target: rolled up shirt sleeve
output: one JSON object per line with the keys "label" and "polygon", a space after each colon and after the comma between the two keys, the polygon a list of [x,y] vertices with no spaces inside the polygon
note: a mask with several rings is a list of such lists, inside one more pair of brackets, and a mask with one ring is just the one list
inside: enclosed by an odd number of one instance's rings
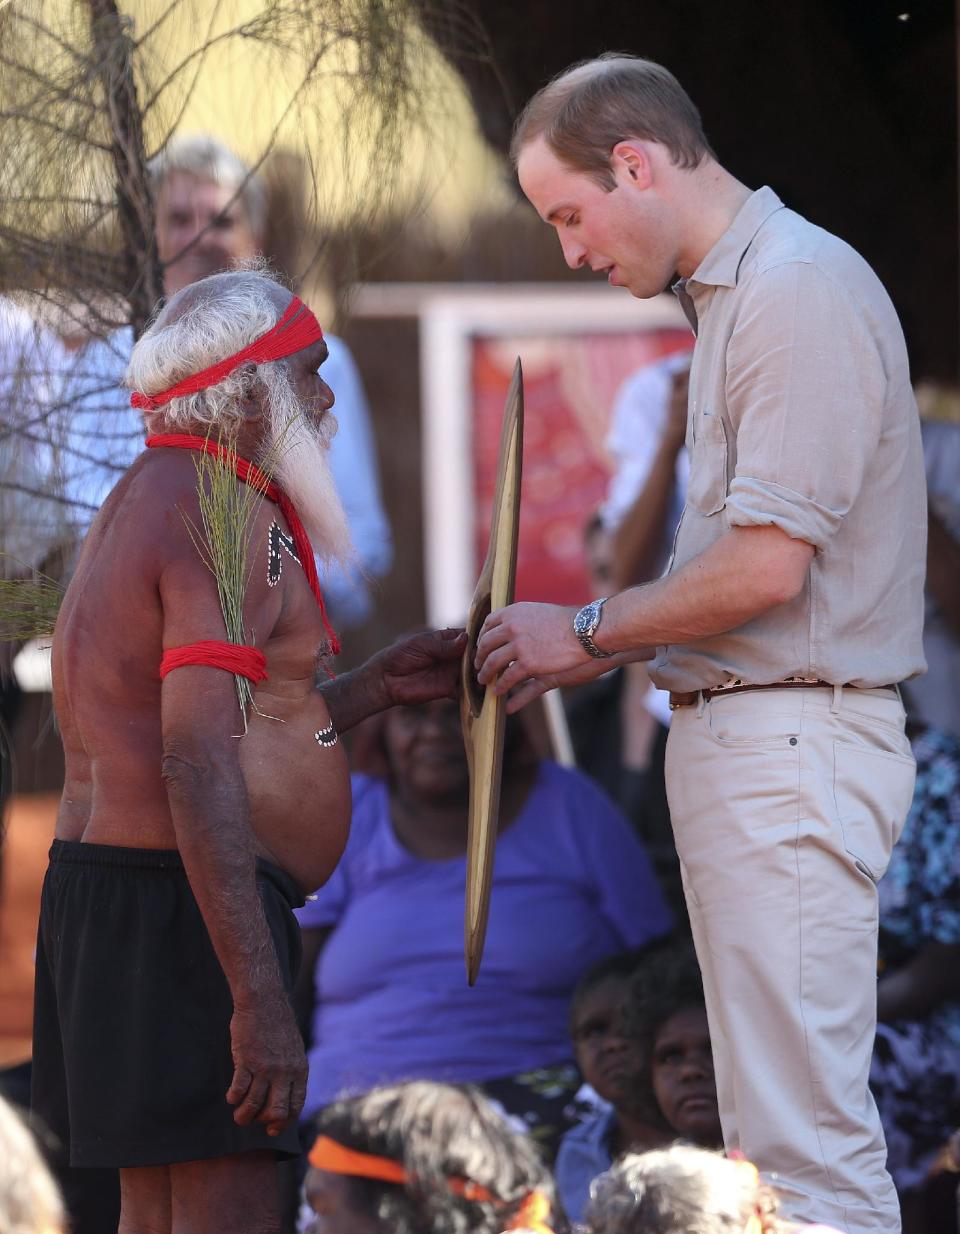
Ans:
{"label": "rolled up shirt sleeve", "polygon": [[886,388],[885,371],[866,317],[845,288],[813,264],[799,261],[778,265],[756,274],[727,348],[727,410],[736,434],[736,463],[726,502],[730,526],[772,525],[822,551],[836,533],[860,491],[866,464],[878,446]]}

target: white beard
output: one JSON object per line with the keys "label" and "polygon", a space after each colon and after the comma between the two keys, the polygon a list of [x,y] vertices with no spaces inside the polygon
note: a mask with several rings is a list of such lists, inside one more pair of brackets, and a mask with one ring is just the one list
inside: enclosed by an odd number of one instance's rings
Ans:
{"label": "white beard", "polygon": [[274,365],[263,367],[260,374],[268,390],[271,424],[271,463],[276,482],[293,503],[304,525],[315,551],[325,563],[346,566],[356,562],[356,555],[346,513],[334,482],[328,455],[330,444],[337,431],[337,422],[330,412],[326,414],[318,427],[314,428],[284,372]]}

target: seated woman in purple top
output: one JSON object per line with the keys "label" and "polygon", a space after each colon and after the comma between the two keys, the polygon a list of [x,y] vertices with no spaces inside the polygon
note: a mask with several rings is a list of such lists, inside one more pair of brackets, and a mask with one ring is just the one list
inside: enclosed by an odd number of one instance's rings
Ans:
{"label": "seated woman in purple top", "polygon": [[355,776],[352,829],[346,851],[332,878],[298,914],[305,939],[298,1005],[311,1005],[307,1118],[339,1095],[412,1078],[483,1083],[491,1095],[532,1123],[531,1108],[551,1092],[563,1104],[576,1087],[567,1027],[569,997],[580,975],[597,960],[670,930],[671,918],[641,843],[611,804],[584,776],[532,757],[519,724],[510,725],[504,762],[502,811],[485,954],[476,987],[467,987],[463,956],[463,913],[467,827],[468,777],[456,703],[438,702],[419,708],[394,708],[384,720],[385,777]]}

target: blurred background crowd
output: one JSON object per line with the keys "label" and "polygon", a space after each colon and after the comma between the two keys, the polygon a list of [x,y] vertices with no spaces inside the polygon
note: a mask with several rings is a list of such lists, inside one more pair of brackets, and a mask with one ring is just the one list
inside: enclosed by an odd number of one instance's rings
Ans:
{"label": "blurred background crowd", "polygon": [[[759,17],[753,4],[603,4],[584,30],[582,5],[532,0],[521,23],[506,0],[301,0],[297,3],[119,0],[13,0],[0,14],[0,583],[31,581],[30,601],[0,600],[0,1095],[21,1106],[28,1096],[33,931],[62,772],[42,636],[92,515],[144,442],[121,382],[131,348],[158,301],[199,278],[261,254],[318,310],[331,352],[322,373],[337,397],[332,466],[358,548],[355,566],[322,579],[348,666],[410,628],[462,620],[486,543],[500,410],[516,353],[527,371],[527,430],[518,596],[576,604],[654,578],[664,569],[686,491],[686,390],[693,339],[671,297],[648,305],[569,277],[553,238],[516,194],[505,155],[512,115],[528,94],[573,60],[621,47],[665,62],[696,95],[715,148],[746,184],[771,183],[785,201],[857,246],[888,286],[906,327],[922,424],[929,494],[927,674],[904,690],[919,773],[911,815],[881,887],[879,1022],[872,1076],[909,1234],[955,1231],[960,1109],[960,397],[958,382],[956,35],[951,5],[816,0]],[[567,1219],[597,1233],[647,1229],[628,1197],[663,1193],[664,1212],[712,1194],[735,1232],[765,1203],[748,1171],[701,1152],[721,1146],[705,1010],[687,927],[662,773],[670,710],[640,664],[617,670],[509,728],[490,927],[478,985],[465,986],[461,947],[469,779],[455,705],[398,709],[355,735],[352,838],[337,872],[300,913],[305,958],[296,1000],[311,1064],[300,1168],[283,1167],[289,1230],[501,1230],[503,1215],[446,1189],[344,1179],[306,1155],[323,1131],[425,1178],[462,1174],[509,1197],[536,1230],[530,1195],[542,1195],[555,1230]],[[38,1222],[3,1225],[14,1186],[0,1164],[0,1229],[106,1231],[116,1207],[116,1181],[104,1172],[68,1170],[48,1143],[54,1186],[14,1117],[0,1106],[0,1156],[37,1185],[15,1198]]]}

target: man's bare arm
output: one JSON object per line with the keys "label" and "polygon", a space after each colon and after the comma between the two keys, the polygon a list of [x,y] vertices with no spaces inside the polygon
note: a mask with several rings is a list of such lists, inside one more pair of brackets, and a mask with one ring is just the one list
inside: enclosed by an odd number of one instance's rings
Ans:
{"label": "man's bare arm", "polygon": [[[168,674],[162,688],[163,778],[180,855],[214,949],[230,989],[234,1007],[230,1032],[235,1071],[225,1099],[236,1107],[233,1118],[240,1125],[261,1121],[275,1135],[301,1110],[306,1088],[306,1059],[289,998],[284,985],[256,881],[256,850],[245,783],[240,763],[241,719],[232,675],[210,666],[187,666]],[[211,577],[192,544],[182,560],[172,564],[160,579],[165,646],[179,646],[206,638],[224,638],[223,623]],[[277,617],[261,607],[250,626],[268,633]],[[279,597],[269,599],[278,609]]]}
{"label": "man's bare arm", "polygon": [[[733,528],[705,551],[677,571],[653,583],[617,594],[608,601],[595,642],[601,650],[628,652],[668,644],[685,644],[739,627],[756,616],[796,597],[803,587],[815,549],[805,542],[792,539],[775,526]],[[573,634],[572,621],[575,610],[551,605],[520,603],[495,612],[485,622],[477,650],[477,667],[481,684],[496,680],[497,693],[505,693],[531,679],[567,674],[592,660]]]}
{"label": "man's bare arm", "polygon": [[776,526],[735,527],[705,551],[666,578],[616,596],[606,605],[598,645],[603,649],[619,649],[641,645],[683,644],[736,629],[755,617],[797,597],[804,585],[815,550],[808,543],[790,538]]}
{"label": "man's bare arm", "polygon": [[370,716],[395,705],[415,705],[436,699],[457,697],[461,660],[466,647],[466,637],[463,631],[452,629],[422,632],[387,647],[358,668],[320,684],[319,688],[338,732],[345,732]]}
{"label": "man's bare arm", "polygon": [[[269,1132],[276,1135],[301,1107],[305,1095],[306,1061],[256,883],[256,857],[246,792],[239,760],[239,714],[232,677],[214,668],[188,667],[171,674],[164,684],[164,734],[163,775],[180,854],[212,944],[225,975],[234,1004],[230,1035],[236,1072],[225,1099],[236,1107],[233,1118],[241,1126],[257,1120],[267,1123]],[[179,720],[185,709],[191,717],[186,723]]]}

